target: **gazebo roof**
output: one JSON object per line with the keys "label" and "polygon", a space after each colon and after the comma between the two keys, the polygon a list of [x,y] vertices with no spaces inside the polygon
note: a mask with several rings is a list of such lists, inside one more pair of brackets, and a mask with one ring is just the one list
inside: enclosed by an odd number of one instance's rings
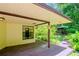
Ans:
{"label": "gazebo roof", "polygon": [[26,24],[32,25],[36,25],[49,22],[52,24],[60,24],[72,22],[68,19],[70,18],[68,18],[59,13],[55,10],[49,6],[43,3],[34,4],[30,3],[1,3],[0,6],[0,17],[4,17],[7,23],[8,22],[12,23],[10,22],[14,23],[13,22],[15,23]]}

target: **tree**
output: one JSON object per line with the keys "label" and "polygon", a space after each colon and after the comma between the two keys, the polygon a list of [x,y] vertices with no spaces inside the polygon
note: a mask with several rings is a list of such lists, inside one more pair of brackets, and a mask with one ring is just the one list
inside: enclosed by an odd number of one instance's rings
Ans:
{"label": "tree", "polygon": [[[67,38],[68,40],[71,44],[73,49],[76,49],[74,50],[79,51],[79,4],[58,4],[59,9],[61,12],[62,13],[66,16],[70,17],[73,22],[69,24],[63,24],[70,27],[68,28],[69,32],[73,33],[74,34],[71,34],[67,35]],[[75,31],[76,32],[74,32],[74,31]]]}
{"label": "tree", "polygon": [[72,31],[71,32],[75,31],[79,31],[79,4],[73,3],[75,4],[71,3],[73,4],[69,3],[71,4],[66,4],[62,3],[64,4],[59,4],[57,5],[61,13],[64,14],[64,15],[69,17],[70,18],[71,18],[72,23],[67,24],[63,24],[70,27],[69,28],[68,30]]}

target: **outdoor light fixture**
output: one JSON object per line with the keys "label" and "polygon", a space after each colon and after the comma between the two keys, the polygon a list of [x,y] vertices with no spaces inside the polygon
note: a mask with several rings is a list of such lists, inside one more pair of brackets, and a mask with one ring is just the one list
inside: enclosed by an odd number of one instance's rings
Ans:
{"label": "outdoor light fixture", "polygon": [[6,19],[4,17],[0,17],[0,21],[2,21]]}

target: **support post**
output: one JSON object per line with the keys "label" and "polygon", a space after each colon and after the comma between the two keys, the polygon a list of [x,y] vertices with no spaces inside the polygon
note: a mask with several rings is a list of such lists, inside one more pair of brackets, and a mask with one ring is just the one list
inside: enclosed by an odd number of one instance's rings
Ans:
{"label": "support post", "polygon": [[50,21],[48,24],[48,48],[50,48]]}

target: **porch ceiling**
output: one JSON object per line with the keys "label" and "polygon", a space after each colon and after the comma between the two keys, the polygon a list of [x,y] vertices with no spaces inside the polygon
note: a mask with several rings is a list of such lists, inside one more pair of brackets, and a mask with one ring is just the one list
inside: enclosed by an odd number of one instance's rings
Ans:
{"label": "porch ceiling", "polygon": [[5,19],[6,20],[3,22],[11,23],[19,24],[23,24],[31,26],[35,26],[34,25],[43,23],[45,22],[36,21],[27,19],[16,17],[11,16],[7,15],[4,15],[0,14],[0,17],[4,17]]}
{"label": "porch ceiling", "polygon": [[[51,24],[59,24],[66,23],[70,22],[68,19],[54,12],[49,11],[46,9],[31,3],[0,3],[0,13],[2,11],[6,12],[20,15],[34,18],[43,20],[44,21],[51,22]],[[25,23],[32,25],[40,24],[41,23],[45,23],[40,21],[35,20],[37,21],[33,20],[29,20],[28,18],[28,20],[23,18],[15,17],[7,15],[0,14],[0,17],[4,17],[7,21],[8,22],[22,23],[27,24]]]}

